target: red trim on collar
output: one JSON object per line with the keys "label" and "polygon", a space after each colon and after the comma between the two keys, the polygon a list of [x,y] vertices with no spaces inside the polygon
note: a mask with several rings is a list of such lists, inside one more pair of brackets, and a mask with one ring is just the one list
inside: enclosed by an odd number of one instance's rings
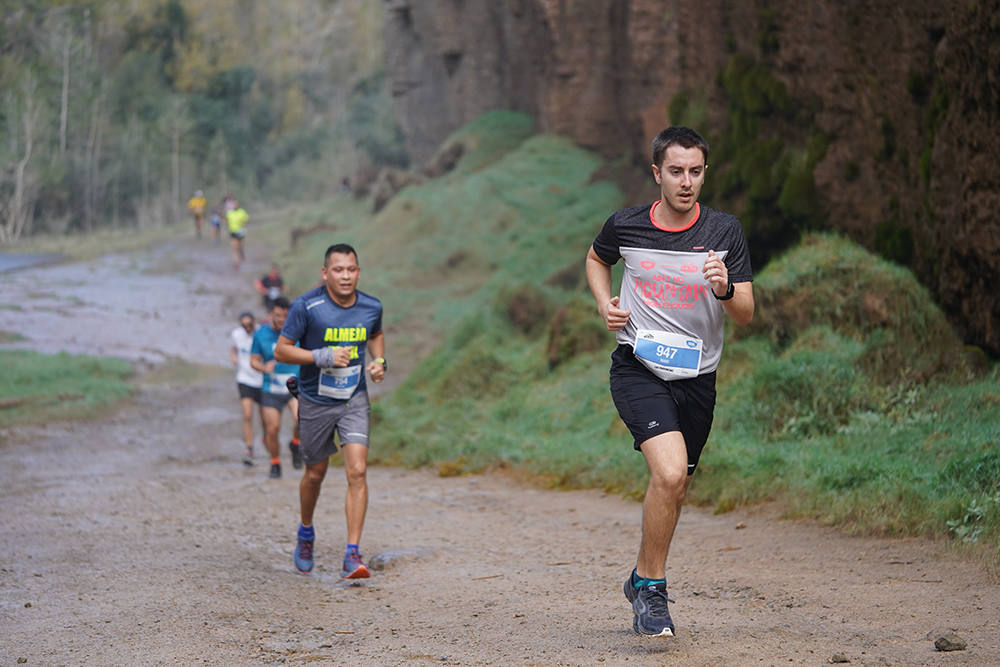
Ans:
{"label": "red trim on collar", "polygon": [[653,203],[650,209],[649,215],[651,223],[657,228],[664,231],[673,232],[680,232],[689,229],[697,221],[700,216],[700,203],[696,202],[695,207],[695,213],[693,218],[683,226],[675,228],[664,226],[657,222],[654,216],[654,211],[657,205],[661,203],[661,199]]}

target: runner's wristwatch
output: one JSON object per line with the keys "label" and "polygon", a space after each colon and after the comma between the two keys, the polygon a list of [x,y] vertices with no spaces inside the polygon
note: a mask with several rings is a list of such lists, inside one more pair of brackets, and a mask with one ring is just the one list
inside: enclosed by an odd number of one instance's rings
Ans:
{"label": "runner's wristwatch", "polygon": [[734,295],[734,285],[732,282],[728,282],[728,287],[725,295],[720,297],[720,296],[715,295],[714,291],[712,292],[716,299],[721,301],[728,300],[732,299]]}
{"label": "runner's wristwatch", "polygon": [[387,371],[388,368],[386,360],[382,357],[379,357],[372,360],[375,362],[383,365],[384,371]]}

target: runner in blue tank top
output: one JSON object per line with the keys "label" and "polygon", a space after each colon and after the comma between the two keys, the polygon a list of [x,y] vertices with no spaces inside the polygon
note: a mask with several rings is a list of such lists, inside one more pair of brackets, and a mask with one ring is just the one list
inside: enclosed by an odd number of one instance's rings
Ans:
{"label": "runner in blue tank top", "polygon": [[298,401],[287,388],[288,379],[298,374],[298,366],[275,361],[273,352],[291,305],[285,297],[280,296],[271,301],[269,309],[269,322],[255,332],[251,349],[251,365],[264,374],[261,395],[261,412],[264,428],[264,443],[271,457],[270,479],[281,478],[279,433],[283,411],[287,405],[295,420],[294,434],[289,446],[292,457],[293,467],[297,469],[302,467],[297,431]]}
{"label": "runner in blue tank top", "polygon": [[275,348],[275,358],[282,362],[300,365],[299,422],[301,449],[306,469],[300,485],[301,518],[293,560],[300,573],[312,571],[315,534],[312,524],[313,515],[330,456],[337,450],[333,434],[339,435],[347,480],[345,509],[347,524],[347,544],[341,576],[346,579],[370,577],[358,548],[369,498],[366,477],[370,411],[366,381],[366,370],[373,382],[381,382],[386,371],[384,334],[382,328],[382,306],[379,299],[356,290],[361,271],[355,249],[346,244],[336,244],[327,249],[321,271],[324,283],[294,300]]}

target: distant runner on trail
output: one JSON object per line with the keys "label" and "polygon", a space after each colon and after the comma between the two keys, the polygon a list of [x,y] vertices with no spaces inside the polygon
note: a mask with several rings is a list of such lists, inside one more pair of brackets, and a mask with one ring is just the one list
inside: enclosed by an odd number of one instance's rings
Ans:
{"label": "distant runner on trail", "polygon": [[[358,550],[368,503],[366,474],[370,409],[366,385],[365,370],[376,383],[384,378],[386,367],[381,301],[356,289],[361,271],[355,249],[346,244],[335,244],[326,249],[321,273],[324,283],[294,300],[274,351],[275,358],[282,362],[300,365],[299,393],[299,422],[302,454],[306,469],[300,484],[301,519],[293,559],[296,568],[303,574],[311,572],[314,564],[313,548],[315,539],[313,515],[331,455],[337,451],[333,433],[339,434],[347,483],[345,503],[347,543],[341,574],[342,579],[368,578],[370,574]],[[367,351],[374,357],[366,364]]]}
{"label": "distant runner on trail", "polygon": [[220,208],[216,207],[211,210],[209,221],[212,228],[213,241],[218,245],[220,238],[220,231],[222,220]]}
{"label": "distant runner on trail", "polygon": [[228,209],[226,213],[227,226],[230,234],[230,242],[233,255],[233,262],[234,270],[239,270],[241,262],[245,260],[244,249],[244,241],[246,234],[246,226],[249,219],[249,215],[239,204],[234,198],[229,205],[227,204]]}
{"label": "distant runner on trail", "polygon": [[237,369],[236,378],[242,413],[242,431],[246,449],[243,461],[246,466],[253,465],[253,407],[260,404],[263,375],[251,366],[251,351],[255,329],[255,317],[249,312],[242,312],[239,318],[240,326],[233,329],[230,335],[231,346],[230,351],[231,364]]}
{"label": "distant runner on trail", "polygon": [[[725,316],[742,326],[750,323],[754,312],[751,264],[747,245],[740,223],[734,216],[699,205],[698,198],[705,179],[709,145],[696,131],[682,127],[670,127],[654,138],[652,173],[662,196],[654,204],[622,209],[609,217],[586,256],[586,275],[600,314],[609,330],[617,332],[618,348],[611,354],[610,391],[620,416],[633,436],[635,449],[643,453],[650,475],[643,506],[642,533],[636,565],[623,587],[634,613],[633,630],[644,636],[674,636],[674,625],[669,614],[666,574],[668,552],[690,479],[709,434],[714,414],[716,369],[721,357]],[[624,258],[625,266],[619,296],[612,296],[612,265]]]}
{"label": "distant runner on trail", "polygon": [[201,190],[197,190],[192,198],[188,201],[187,206],[194,218],[197,239],[201,237],[201,232],[204,215],[207,202]]}
{"label": "distant runner on trail", "polygon": [[277,264],[272,264],[269,272],[255,282],[255,288],[262,296],[265,308],[270,310],[272,303],[283,294],[284,286],[284,282]]}
{"label": "distant runner on trail", "polygon": [[[261,414],[264,430],[264,443],[271,457],[270,478],[275,479],[281,477],[279,431],[281,426],[282,412],[287,405],[297,425],[298,401],[287,388],[287,380],[298,374],[298,366],[275,361],[273,352],[282,328],[286,320],[290,305],[287,299],[279,296],[273,301],[269,310],[269,323],[259,328],[254,335],[251,351],[251,366],[264,374],[261,392]],[[289,446],[292,455],[293,467],[297,469],[302,466],[299,450],[298,436],[294,436]]]}

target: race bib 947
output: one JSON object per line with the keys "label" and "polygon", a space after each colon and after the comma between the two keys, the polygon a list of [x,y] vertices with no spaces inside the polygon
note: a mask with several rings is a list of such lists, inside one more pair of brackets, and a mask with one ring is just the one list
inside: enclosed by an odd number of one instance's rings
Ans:
{"label": "race bib 947", "polygon": [[634,355],[658,377],[665,380],[683,379],[696,377],[699,373],[702,350],[702,340],[698,338],[670,332],[638,328],[634,345]]}

